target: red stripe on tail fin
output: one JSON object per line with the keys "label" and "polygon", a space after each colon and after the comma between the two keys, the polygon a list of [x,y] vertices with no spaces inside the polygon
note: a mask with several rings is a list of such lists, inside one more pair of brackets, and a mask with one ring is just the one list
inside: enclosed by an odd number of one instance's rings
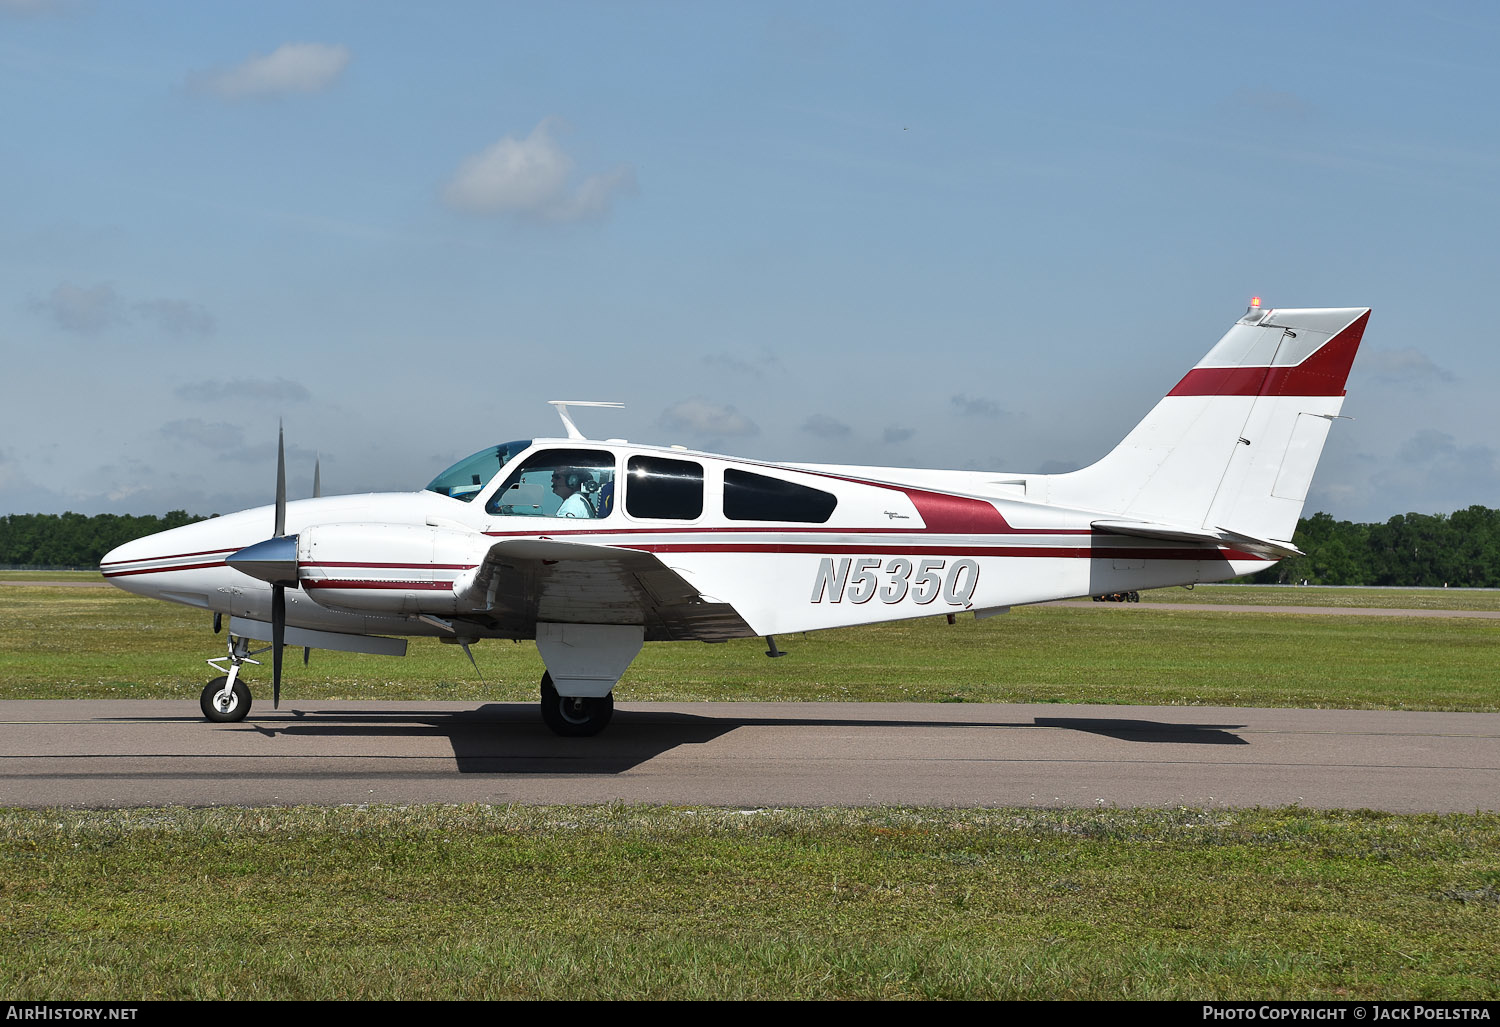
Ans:
{"label": "red stripe on tail fin", "polygon": [[1172,396],[1344,396],[1347,379],[1369,318],[1367,310],[1299,364],[1286,367],[1202,367],[1191,369],[1167,395]]}

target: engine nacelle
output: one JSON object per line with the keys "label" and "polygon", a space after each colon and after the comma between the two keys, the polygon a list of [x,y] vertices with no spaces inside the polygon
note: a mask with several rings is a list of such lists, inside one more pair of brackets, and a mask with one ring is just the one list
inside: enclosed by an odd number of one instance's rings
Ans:
{"label": "engine nacelle", "polygon": [[297,582],[310,598],[325,608],[347,612],[395,614],[451,614],[472,608],[472,602],[459,600],[463,582],[482,563],[493,540],[477,531],[428,525],[372,522],[319,524],[302,529],[297,536]]}

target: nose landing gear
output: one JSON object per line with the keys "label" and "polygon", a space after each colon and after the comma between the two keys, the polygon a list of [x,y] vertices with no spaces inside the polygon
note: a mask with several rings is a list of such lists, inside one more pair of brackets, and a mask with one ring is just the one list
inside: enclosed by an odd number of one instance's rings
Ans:
{"label": "nose landing gear", "polygon": [[239,721],[245,718],[251,707],[251,697],[248,689],[242,681],[235,681],[231,684],[228,676],[219,676],[209,681],[200,695],[200,706],[206,718],[211,722],[226,723]]}
{"label": "nose landing gear", "polygon": [[211,666],[224,673],[210,680],[205,686],[200,697],[200,709],[210,722],[229,723],[242,721],[250,711],[252,703],[251,695],[246,684],[238,679],[241,666],[245,663],[260,665],[252,656],[266,651],[270,646],[250,652],[248,639],[231,635],[228,641],[228,655],[205,661]]}

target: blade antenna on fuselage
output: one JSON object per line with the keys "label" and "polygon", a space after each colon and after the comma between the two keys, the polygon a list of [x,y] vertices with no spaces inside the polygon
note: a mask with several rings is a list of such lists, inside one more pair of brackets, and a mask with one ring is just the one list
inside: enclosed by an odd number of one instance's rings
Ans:
{"label": "blade antenna on fuselage", "polygon": [[482,673],[479,668],[476,660],[471,650],[469,643],[460,643],[461,647],[470,660],[471,664],[475,670],[482,684],[485,684]]}
{"label": "blade antenna on fuselage", "polygon": [[559,401],[555,400],[547,402],[555,407],[564,425],[568,439],[573,440],[586,441],[586,437],[581,433],[572,420],[567,410],[568,406],[582,406],[606,408],[623,408],[624,404],[620,402],[606,401]]}

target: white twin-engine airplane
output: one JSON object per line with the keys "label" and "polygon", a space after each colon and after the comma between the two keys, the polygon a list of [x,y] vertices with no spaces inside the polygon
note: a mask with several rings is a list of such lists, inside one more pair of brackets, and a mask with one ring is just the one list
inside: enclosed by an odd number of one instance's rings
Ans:
{"label": "white twin-engine airplane", "polygon": [[119,546],[102,561],[103,574],[126,591],[194,606],[229,618],[228,655],[209,662],[222,672],[202,690],[201,708],[210,721],[238,721],[249,712],[252,698],[240,675],[253,639],[271,642],[274,696],[279,700],[283,646],[404,655],[407,636],[431,636],[466,647],[482,638],[535,639],[547,671],[541,681],[543,719],[559,735],[593,735],[611,720],[614,686],[647,641],[766,638],[774,657],[778,634],[962,612],[988,617],[1023,603],[1229,579],[1298,553],[1290,542],[1332,420],[1339,416],[1349,371],[1368,319],[1369,308],[1260,309],[1258,301],[1105,458],[1079,471],[1046,475],[760,462],[687,450],[586,439],[556,400],[568,438],[526,439],[487,447],[444,471],[421,492],[285,500],[284,461],[279,454],[276,504],[180,527]]}

